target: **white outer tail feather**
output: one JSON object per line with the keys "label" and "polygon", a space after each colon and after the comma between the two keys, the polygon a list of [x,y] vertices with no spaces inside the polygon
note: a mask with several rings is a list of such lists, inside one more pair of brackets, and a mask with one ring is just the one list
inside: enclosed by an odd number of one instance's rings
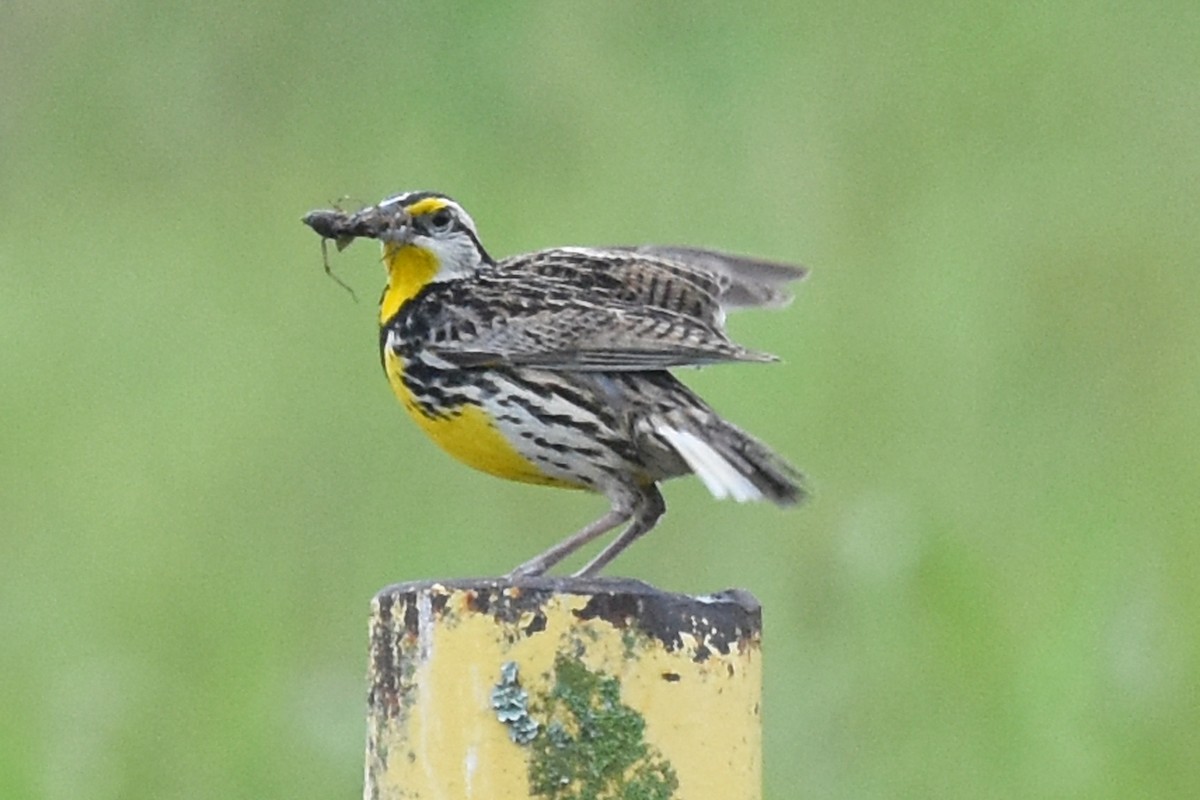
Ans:
{"label": "white outer tail feather", "polygon": [[691,432],[660,424],[654,430],[673,447],[705,485],[716,499],[730,497],[738,502],[743,502],[763,499],[763,493],[710,445]]}

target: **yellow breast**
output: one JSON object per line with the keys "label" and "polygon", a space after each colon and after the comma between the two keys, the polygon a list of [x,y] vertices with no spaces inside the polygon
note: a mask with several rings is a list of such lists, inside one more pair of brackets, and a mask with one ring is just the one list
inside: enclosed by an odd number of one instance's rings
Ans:
{"label": "yellow breast", "polygon": [[403,379],[403,363],[389,348],[384,354],[385,370],[394,392],[410,415],[430,438],[449,454],[469,466],[498,477],[521,482],[570,488],[583,488],[577,484],[546,475],[540,468],[517,451],[497,428],[486,410],[474,405],[464,405],[450,411],[448,416],[432,417],[427,415],[418,404]]}

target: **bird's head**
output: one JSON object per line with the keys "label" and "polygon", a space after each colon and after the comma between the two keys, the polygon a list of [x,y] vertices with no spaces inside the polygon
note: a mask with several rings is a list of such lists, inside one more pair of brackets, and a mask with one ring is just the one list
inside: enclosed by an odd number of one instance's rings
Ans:
{"label": "bird's head", "polygon": [[[375,207],[375,213],[391,221],[380,236],[384,249],[385,261],[390,264],[399,258],[402,262],[412,257],[431,262],[434,269],[428,280],[447,280],[472,274],[482,266],[494,263],[479,240],[475,224],[470,216],[457,202],[445,195],[428,191],[415,191],[399,194],[384,200]],[[410,247],[417,252],[406,252]]]}
{"label": "bird's head", "polygon": [[[383,248],[383,260],[388,272],[388,284],[381,299],[380,320],[385,322],[425,287],[432,283],[468,277],[484,266],[494,263],[479,241],[474,222],[464,209],[451,198],[435,192],[417,191],[395,195],[372,207],[359,212],[346,223],[352,235],[366,235],[380,240]],[[357,226],[363,228],[366,233],[357,233]]]}

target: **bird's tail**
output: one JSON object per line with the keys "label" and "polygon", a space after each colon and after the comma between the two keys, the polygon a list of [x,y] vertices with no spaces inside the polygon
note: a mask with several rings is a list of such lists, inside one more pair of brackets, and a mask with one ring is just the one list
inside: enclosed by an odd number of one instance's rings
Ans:
{"label": "bird's tail", "polygon": [[720,417],[708,407],[695,408],[669,413],[654,420],[654,432],[669,444],[716,498],[731,498],[739,502],[766,499],[780,506],[795,504],[805,497],[801,473],[760,441]]}

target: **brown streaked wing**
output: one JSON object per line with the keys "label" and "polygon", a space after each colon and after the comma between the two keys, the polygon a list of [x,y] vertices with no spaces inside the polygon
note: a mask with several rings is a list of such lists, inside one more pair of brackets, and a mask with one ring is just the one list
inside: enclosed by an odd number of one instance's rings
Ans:
{"label": "brown streaked wing", "polygon": [[581,291],[619,299],[631,304],[653,306],[719,326],[724,322],[720,296],[728,289],[730,281],[727,277],[678,262],[626,251],[571,247],[550,249],[505,259],[498,268],[510,272],[525,272],[535,276],[567,281]]}
{"label": "brown streaked wing", "polygon": [[699,248],[669,245],[640,245],[636,246],[617,246],[604,249],[634,253],[679,263],[697,270],[724,277],[727,282],[719,298],[722,306],[728,309],[759,307],[775,308],[786,306],[792,299],[792,294],[785,284],[804,278],[809,271],[805,267]]}
{"label": "brown streaked wing", "polygon": [[426,349],[434,356],[459,366],[532,366],[552,370],[587,371],[634,371],[735,361],[774,361],[775,357],[746,349],[731,341],[717,325],[663,308],[632,303],[601,291],[600,296],[576,292],[569,280],[545,277],[531,282],[525,274],[506,272],[501,266],[466,283],[433,286],[421,297],[419,313],[429,333]]}

